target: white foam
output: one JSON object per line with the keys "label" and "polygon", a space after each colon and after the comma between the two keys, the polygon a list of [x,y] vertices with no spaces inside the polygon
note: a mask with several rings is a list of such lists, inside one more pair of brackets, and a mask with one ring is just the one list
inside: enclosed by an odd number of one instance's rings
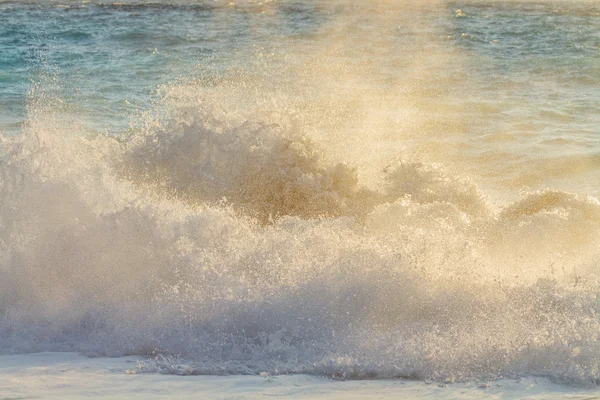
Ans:
{"label": "white foam", "polygon": [[0,356],[0,393],[7,398],[40,397],[47,399],[77,399],[92,396],[96,398],[163,399],[223,398],[258,399],[268,396],[295,399],[359,399],[376,397],[381,399],[414,398],[441,398],[464,399],[497,397],[510,398],[545,399],[561,396],[572,398],[588,398],[599,395],[597,389],[575,388],[557,384],[543,378],[527,378],[516,380],[505,379],[490,383],[475,382],[459,383],[438,383],[403,380],[346,381],[303,375],[274,376],[264,373],[258,376],[176,376],[165,374],[132,374],[132,370],[137,364],[135,357],[113,358],[88,358],[69,353],[39,353],[26,355]]}
{"label": "white foam", "polygon": [[2,165],[1,208],[0,348],[3,352],[76,351],[90,355],[162,355],[161,360],[145,363],[142,369],[181,374],[274,374],[303,373],[350,378],[404,377],[453,381],[537,375],[578,383],[598,382],[598,248],[600,206],[597,200],[560,192],[533,193],[497,213],[491,210],[476,187],[465,178],[448,177],[440,166],[402,162],[387,169],[387,184],[377,191],[361,184],[350,165],[331,166],[318,156],[323,149],[289,129],[251,121],[237,126],[199,110],[195,114],[143,130],[123,146],[112,138],[72,136],[45,114],[34,116]]}

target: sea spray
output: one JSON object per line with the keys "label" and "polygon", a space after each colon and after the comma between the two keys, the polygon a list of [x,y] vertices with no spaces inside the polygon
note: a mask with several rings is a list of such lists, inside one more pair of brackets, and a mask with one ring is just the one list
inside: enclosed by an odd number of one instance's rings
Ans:
{"label": "sea spray", "polygon": [[[465,178],[448,178],[441,167],[402,162],[390,166],[381,191],[364,187],[350,165],[328,165],[317,155],[328,150],[291,131],[256,120],[233,126],[200,110],[184,121],[166,121],[121,143],[110,137],[68,135],[49,115],[34,115],[2,162],[0,320],[2,352],[77,351],[91,355],[162,355],[152,369],[176,373],[308,373],[354,378],[409,377],[423,379],[466,379],[541,375],[576,382],[595,382],[598,378],[598,328],[597,239],[600,232],[600,206],[595,199],[557,192],[533,193],[496,213],[487,206],[482,194]],[[185,369],[170,361],[170,356],[180,357]]]}
{"label": "sea spray", "polygon": [[[399,377],[446,381],[539,375],[571,383],[598,384],[600,365],[598,279],[600,204],[595,197],[553,189],[527,190],[505,202],[490,195],[488,190],[504,180],[520,183],[530,172],[509,153],[488,151],[492,143],[513,143],[524,130],[530,134],[540,122],[517,115],[504,131],[490,122],[503,112],[500,102],[456,100],[471,89],[484,94],[463,50],[480,42],[481,32],[462,37],[462,27],[477,29],[473,15],[505,12],[486,5],[460,8],[465,15],[454,22],[455,10],[436,0],[399,8],[395,2],[360,3],[358,11],[344,0],[321,12],[332,19],[310,32],[316,44],[289,37],[273,50],[260,46],[247,50],[227,72],[201,70],[160,88],[155,105],[119,138],[91,131],[67,110],[61,95],[72,91],[55,75],[38,84],[28,100],[28,114],[17,137],[5,140],[0,168],[0,352],[75,351],[92,356],[139,355],[138,370],[183,374],[275,374],[302,373],[360,379]],[[287,13],[321,17],[318,12],[247,4],[252,13],[239,14],[242,7],[216,6],[213,17],[220,25],[249,14],[250,35],[260,36],[262,10],[283,18]],[[90,7],[113,16],[154,18],[154,10],[177,13],[178,6],[109,4]],[[498,130],[472,139],[466,135],[487,124]],[[441,10],[449,11],[439,28],[426,23]],[[513,81],[497,83],[493,95],[516,89]],[[484,172],[471,177],[452,162],[457,161]],[[453,20],[450,31],[463,48],[446,38],[446,20]],[[107,42],[145,38],[117,33]],[[279,59],[275,53],[287,46],[293,50]],[[118,76],[135,70],[136,66],[118,69]],[[220,54],[231,54],[227,43]],[[152,47],[152,57],[164,50]],[[496,174],[494,185],[485,179]]]}

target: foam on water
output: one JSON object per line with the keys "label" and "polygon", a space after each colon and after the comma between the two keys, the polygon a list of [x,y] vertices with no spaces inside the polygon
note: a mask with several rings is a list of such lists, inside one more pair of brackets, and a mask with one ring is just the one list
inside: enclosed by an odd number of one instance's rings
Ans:
{"label": "foam on water", "polygon": [[[328,165],[319,154],[328,151],[301,134],[298,127],[267,124],[258,119],[239,124],[213,114],[216,105],[176,108],[164,122],[153,120],[123,143],[104,136],[85,137],[66,133],[64,125],[49,114],[33,110],[21,136],[6,145],[1,184],[0,348],[3,352],[78,351],[91,355],[164,355],[141,369],[177,373],[308,373],[357,378],[397,376],[445,380],[541,375],[573,382],[596,383],[599,377],[598,238],[600,234],[600,203],[594,198],[549,191],[529,194],[497,213],[489,207],[478,189],[465,178],[449,177],[440,166],[400,161],[386,169],[383,187],[369,188],[361,183],[351,165]],[[187,87],[196,94],[203,88]]]}
{"label": "foam on water", "polygon": [[[457,134],[468,121],[431,121],[440,116],[455,115],[431,101],[466,81],[431,72],[445,69],[439,58],[426,58],[434,53],[451,63],[455,52],[432,45],[416,53],[398,80],[405,91],[396,97],[370,80],[373,63],[333,68],[327,60],[274,74],[279,67],[273,60],[220,76],[206,74],[163,87],[152,110],[119,140],[103,134],[85,135],[82,126],[60,112],[60,100],[44,92],[50,85],[42,82],[30,96],[27,120],[19,137],[2,137],[3,157],[0,164],[0,352],[75,351],[88,355],[135,355],[155,357],[140,364],[138,370],[183,374],[305,373],[350,378],[403,377],[449,381],[537,375],[571,383],[598,384],[600,377],[599,271],[600,203],[595,197],[549,189],[523,193],[521,197],[500,205],[468,178],[430,159],[447,153],[428,150],[429,138]],[[423,147],[407,156],[376,151],[388,134],[382,110],[387,101],[400,110],[406,104],[398,135]],[[344,24],[332,31],[341,53],[356,51],[344,38]],[[372,51],[386,53],[390,44],[382,40]],[[426,41],[432,33],[415,35]]]}

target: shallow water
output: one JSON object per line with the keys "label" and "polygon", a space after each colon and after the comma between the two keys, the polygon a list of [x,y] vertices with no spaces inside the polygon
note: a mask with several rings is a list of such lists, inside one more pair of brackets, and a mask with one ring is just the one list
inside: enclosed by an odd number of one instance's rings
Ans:
{"label": "shallow water", "polygon": [[524,399],[537,400],[562,398],[569,399],[594,399],[598,394],[597,388],[571,387],[554,383],[545,378],[527,378],[515,380],[506,379],[493,382],[472,382],[449,384],[426,381],[414,381],[402,379],[389,380],[349,381],[324,377],[303,375],[272,376],[267,374],[252,376],[179,376],[159,374],[133,374],[132,369],[137,363],[136,357],[106,358],[88,358],[71,353],[40,353],[22,355],[0,356],[0,393],[7,398],[79,399],[83,398],[120,399],[124,397],[131,399],[195,399],[199,398],[248,400],[269,397],[290,399],[333,400],[374,398],[381,399],[438,399],[442,398],[463,399]]}
{"label": "shallow water", "polygon": [[87,355],[152,357],[139,370],[178,374],[306,374],[358,379],[393,378],[462,382],[538,376],[573,385],[597,385],[600,374],[599,319],[600,169],[600,9],[594,2],[343,2],[226,2],[0,2],[0,129],[4,130],[0,182],[0,352],[75,351]]}

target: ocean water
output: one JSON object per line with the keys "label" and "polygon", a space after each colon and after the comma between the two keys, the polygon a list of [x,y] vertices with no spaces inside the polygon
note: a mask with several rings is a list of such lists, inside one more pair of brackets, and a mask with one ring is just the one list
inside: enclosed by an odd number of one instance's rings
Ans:
{"label": "ocean water", "polygon": [[448,383],[541,377],[566,386],[595,387],[600,383],[600,8],[594,1],[270,1],[0,1],[0,353],[76,352],[89,356],[136,356],[141,360],[131,372],[157,372],[182,375],[304,374],[345,379],[403,378]]}

